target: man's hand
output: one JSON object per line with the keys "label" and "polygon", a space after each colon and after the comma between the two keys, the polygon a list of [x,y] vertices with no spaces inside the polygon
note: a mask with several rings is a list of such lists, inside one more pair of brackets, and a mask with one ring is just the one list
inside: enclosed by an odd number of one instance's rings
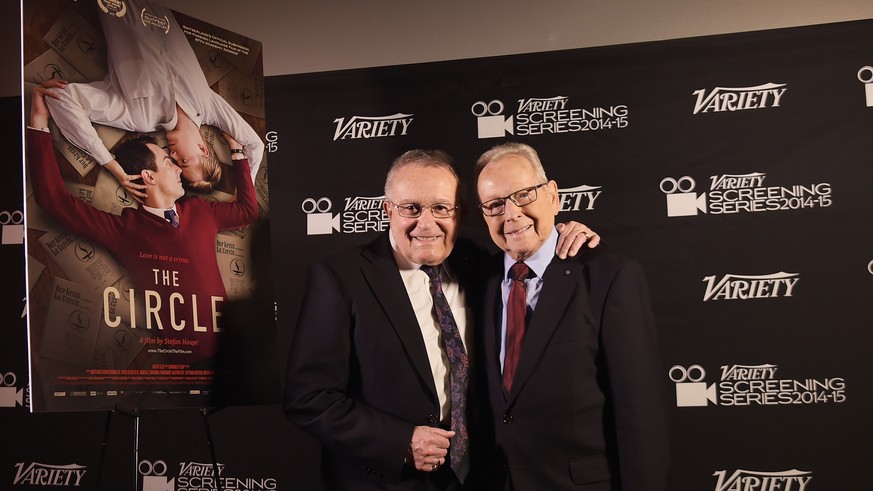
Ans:
{"label": "man's hand", "polygon": [[445,463],[445,459],[450,443],[450,439],[454,436],[455,432],[427,426],[416,426],[414,430],[409,449],[408,462],[420,471],[429,472],[433,472],[440,466]]}
{"label": "man's hand", "polygon": [[559,234],[557,245],[556,253],[560,259],[565,259],[568,257],[575,257],[581,249],[583,245],[587,243],[589,248],[595,248],[600,242],[600,236],[588,227],[578,222],[572,221],[565,223],[560,223],[555,226]]}
{"label": "man's hand", "polygon": [[144,191],[147,185],[134,183],[133,181],[142,177],[139,175],[128,175],[117,161],[113,159],[102,167],[110,172],[119,184],[138,202],[142,204],[147,197],[147,195]]}
{"label": "man's hand", "polygon": [[47,128],[50,115],[48,108],[45,102],[45,97],[49,97],[59,99],[59,96],[50,89],[57,88],[62,89],[66,87],[67,82],[64,80],[49,80],[38,86],[33,89],[33,95],[31,103],[30,126],[39,129]]}

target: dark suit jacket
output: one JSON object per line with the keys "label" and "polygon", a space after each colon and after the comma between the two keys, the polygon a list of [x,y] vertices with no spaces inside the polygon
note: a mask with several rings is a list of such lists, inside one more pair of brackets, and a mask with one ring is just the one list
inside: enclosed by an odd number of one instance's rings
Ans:
{"label": "dark suit jacket", "polygon": [[568,260],[553,259],[545,272],[539,300],[528,327],[511,393],[503,394],[499,356],[502,305],[499,284],[503,276],[502,255],[492,263],[481,324],[483,347],[499,462],[515,491],[563,490],[610,491],[661,491],[667,489],[669,454],[665,389],[654,321],[644,276],[639,264],[599,247]]}
{"label": "dark suit jacket", "polygon": [[[439,425],[439,404],[420,329],[394,259],[387,233],[364,247],[343,253],[312,266],[289,358],[284,404],[287,417],[323,445],[322,472],[328,488],[362,490],[393,489],[404,490],[449,489],[458,485],[448,465],[434,473],[421,473],[403,464],[415,425]],[[461,239],[456,244],[449,261],[467,295],[468,305],[477,302],[475,296],[482,288],[471,287],[476,271],[484,266],[483,253]]]}

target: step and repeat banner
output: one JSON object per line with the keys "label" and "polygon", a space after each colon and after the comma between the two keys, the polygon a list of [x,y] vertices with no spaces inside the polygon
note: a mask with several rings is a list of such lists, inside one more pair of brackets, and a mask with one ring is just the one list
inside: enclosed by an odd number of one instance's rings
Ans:
{"label": "step and repeat banner", "polygon": [[865,489],[863,449],[871,437],[871,371],[864,361],[873,346],[871,303],[873,288],[873,232],[871,226],[873,167],[873,22],[865,21],[794,29],[462,61],[276,77],[268,79],[270,143],[276,149],[270,176],[274,208],[284,211],[272,219],[275,269],[280,333],[292,330],[309,262],[372,239],[389,225],[382,209],[384,177],[392,159],[410,148],[441,148],[451,154],[469,188],[465,234],[490,246],[483,222],[477,215],[472,169],[480,153],[506,140],[527,143],[537,149],[549,177],[558,183],[561,204],[558,221],[578,220],[598,231],[607,245],[643,263],[652,291],[664,361],[663,378],[670,388],[676,490],[688,491]]}
{"label": "step and repeat banner", "polygon": [[[389,226],[381,207],[385,174],[393,158],[410,148],[439,148],[451,153],[468,188],[463,234],[491,246],[482,220],[476,215],[472,167],[480,153],[504,141],[520,141],[537,148],[550,178],[558,182],[561,204],[558,221],[579,220],[600,233],[608,246],[640,261],[646,270],[658,323],[663,357],[663,380],[670,386],[675,491],[866,490],[866,445],[870,442],[873,376],[866,361],[873,346],[873,232],[869,224],[873,176],[873,20],[780,30],[504,57],[265,78],[265,127],[261,134],[270,163],[270,231],[273,254],[259,277],[274,282],[279,364],[283,368],[310,262],[370,240]],[[100,406],[91,411],[28,412],[37,397],[50,401],[28,368],[27,319],[47,312],[24,308],[34,279],[59,270],[31,271],[22,245],[35,233],[24,225],[22,169],[13,164],[1,186],[2,260],[6,267],[0,395],[0,489],[188,490],[318,490],[319,446],[285,420],[278,404],[230,406],[204,415],[195,408],[151,408],[131,414]],[[2,99],[5,129],[14,139],[21,137],[20,99]],[[274,378],[273,374],[254,358],[248,368]],[[235,315],[263,315],[245,307]],[[207,442],[214,443],[218,475]]]}

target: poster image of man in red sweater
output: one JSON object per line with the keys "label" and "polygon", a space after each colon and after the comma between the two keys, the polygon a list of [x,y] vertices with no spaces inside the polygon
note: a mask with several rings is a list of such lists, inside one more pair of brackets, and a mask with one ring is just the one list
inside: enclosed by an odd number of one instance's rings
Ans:
{"label": "poster image of man in red sweater", "polygon": [[[218,202],[195,197],[184,198],[180,166],[149,136],[138,136],[125,140],[115,148],[116,158],[128,174],[140,176],[146,196],[138,208],[124,208],[119,216],[94,208],[69,193],[59,170],[48,125],[50,116],[45,100],[52,96],[57,82],[49,81],[34,89],[31,103],[30,124],[26,131],[26,147],[34,198],[41,209],[74,235],[102,246],[118,260],[132,280],[132,287],[107,286],[101,289],[100,324],[110,330],[128,327],[138,335],[137,343],[143,345],[133,366],[138,370],[98,370],[89,359],[82,365],[92,365],[84,372],[91,383],[98,385],[101,381],[125,379],[121,387],[142,389],[150,384],[177,389],[197,393],[208,384],[219,338],[221,334],[221,307],[228,297],[216,257],[216,235],[223,230],[238,229],[252,224],[260,216],[247,158],[240,145],[231,135],[225,134],[231,153],[236,183],[236,201]],[[130,298],[129,326],[123,326],[121,310],[113,307],[124,297]],[[55,330],[47,324],[42,337],[59,337]],[[63,354],[54,358],[73,357]]]}

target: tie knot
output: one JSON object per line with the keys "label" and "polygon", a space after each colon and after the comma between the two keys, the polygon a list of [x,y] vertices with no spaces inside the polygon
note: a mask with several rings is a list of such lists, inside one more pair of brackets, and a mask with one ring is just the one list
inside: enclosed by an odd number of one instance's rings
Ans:
{"label": "tie knot", "polygon": [[164,216],[169,222],[172,226],[178,228],[180,223],[176,212],[172,209],[164,210]]}
{"label": "tie knot", "polygon": [[439,280],[440,271],[439,270],[440,267],[438,266],[423,265],[419,268],[426,273],[431,280]]}
{"label": "tie knot", "polygon": [[530,269],[527,265],[522,262],[516,262],[510,269],[509,275],[510,279],[514,280],[523,281],[527,279],[530,273]]}

